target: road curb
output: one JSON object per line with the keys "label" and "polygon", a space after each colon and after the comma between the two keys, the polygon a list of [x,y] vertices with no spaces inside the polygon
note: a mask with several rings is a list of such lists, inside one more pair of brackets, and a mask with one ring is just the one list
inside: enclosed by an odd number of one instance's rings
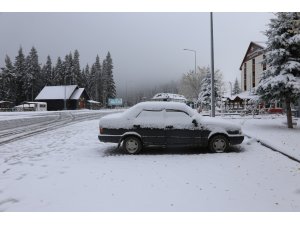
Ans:
{"label": "road curb", "polygon": [[273,151],[277,152],[283,155],[296,162],[300,163],[300,160],[280,150],[270,145],[259,139],[258,139],[246,134],[243,134],[249,138],[255,139],[257,142],[266,147],[272,150]]}

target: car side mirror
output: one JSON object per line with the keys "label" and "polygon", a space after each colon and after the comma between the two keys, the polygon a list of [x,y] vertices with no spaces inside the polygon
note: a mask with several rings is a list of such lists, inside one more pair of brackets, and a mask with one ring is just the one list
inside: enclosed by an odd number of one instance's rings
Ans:
{"label": "car side mirror", "polygon": [[196,119],[193,119],[192,122],[196,128],[197,126],[198,128],[198,123]]}

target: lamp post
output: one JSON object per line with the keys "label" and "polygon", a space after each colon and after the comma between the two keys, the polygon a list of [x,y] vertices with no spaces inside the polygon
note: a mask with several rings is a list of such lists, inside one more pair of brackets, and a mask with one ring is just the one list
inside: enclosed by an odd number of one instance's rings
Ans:
{"label": "lamp post", "polygon": [[69,77],[73,78],[72,79],[71,81],[70,80],[70,86],[72,82],[71,82],[73,79],[74,77],[73,73],[70,75],[68,75],[64,77],[64,110],[67,110],[66,97],[66,79]]}
{"label": "lamp post", "polygon": [[211,11],[210,16],[210,22],[211,28],[210,26],[211,36],[211,91],[212,89],[211,98],[211,117],[215,117],[215,96],[214,89],[215,91],[214,84],[214,46],[213,41],[214,43],[213,34],[213,14]]}
{"label": "lamp post", "polygon": [[195,66],[194,64],[195,68],[194,72],[196,75],[196,60],[197,62],[196,57],[196,52],[197,54],[196,50],[188,49],[182,49],[186,51],[190,51],[194,52],[195,60]]}
{"label": "lamp post", "polygon": [[64,79],[64,110],[66,110],[66,80],[67,76],[65,76]]}

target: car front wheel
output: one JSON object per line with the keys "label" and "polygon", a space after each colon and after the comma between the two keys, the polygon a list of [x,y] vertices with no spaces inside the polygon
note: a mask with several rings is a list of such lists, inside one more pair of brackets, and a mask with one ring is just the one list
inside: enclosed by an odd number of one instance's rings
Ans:
{"label": "car front wheel", "polygon": [[229,147],[229,143],[227,138],[223,135],[217,135],[212,137],[209,143],[209,148],[211,152],[216,153],[222,153],[226,151],[227,151],[228,147]]}
{"label": "car front wheel", "polygon": [[123,142],[123,146],[124,150],[128,152],[130,154],[137,154],[142,148],[142,144],[139,138],[132,136],[125,138],[125,140]]}

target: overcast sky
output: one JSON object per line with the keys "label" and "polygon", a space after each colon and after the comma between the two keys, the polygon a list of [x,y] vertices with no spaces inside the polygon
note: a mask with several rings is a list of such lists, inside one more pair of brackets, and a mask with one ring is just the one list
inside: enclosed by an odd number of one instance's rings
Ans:
{"label": "overcast sky", "polygon": [[[67,53],[79,49],[81,66],[94,63],[97,53],[103,61],[107,51],[111,53],[114,65],[114,75],[118,89],[125,87],[127,81],[127,87],[131,88],[138,84],[143,85],[157,84],[179,79],[182,74],[194,69],[194,53],[182,49],[187,48],[197,50],[197,66],[210,66],[210,13],[0,13],[0,20],[0,65],[4,66],[4,60],[6,53],[13,61],[21,45],[25,54],[28,54],[33,45],[38,51],[40,63],[44,63],[49,53],[54,64],[58,56],[64,57]],[[225,81],[233,81],[237,76],[240,80],[239,67],[244,56],[250,41],[266,42],[266,38],[262,33],[266,28],[273,14],[269,13],[214,13],[215,61],[215,68],[222,71]]]}

